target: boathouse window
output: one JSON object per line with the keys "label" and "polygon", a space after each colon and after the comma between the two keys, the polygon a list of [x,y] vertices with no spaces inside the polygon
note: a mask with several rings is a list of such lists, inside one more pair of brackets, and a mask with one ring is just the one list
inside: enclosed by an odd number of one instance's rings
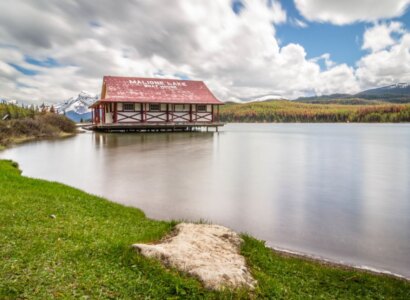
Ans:
{"label": "boathouse window", "polygon": [[189,111],[190,105],[184,105],[179,104],[175,105],[175,111],[180,112],[185,111]]}
{"label": "boathouse window", "polygon": [[134,111],[135,108],[134,103],[124,103],[123,106],[123,110],[126,111]]}
{"label": "boathouse window", "polygon": [[197,105],[197,111],[200,112],[206,112],[206,105]]}
{"label": "boathouse window", "polygon": [[160,104],[150,104],[149,106],[149,110],[152,111],[160,111]]}

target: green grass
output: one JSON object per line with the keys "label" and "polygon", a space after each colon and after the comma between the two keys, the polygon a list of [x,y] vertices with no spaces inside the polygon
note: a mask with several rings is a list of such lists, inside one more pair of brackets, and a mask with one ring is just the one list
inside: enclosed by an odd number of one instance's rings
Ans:
{"label": "green grass", "polygon": [[151,242],[159,239],[171,230],[176,223],[148,220],[140,210],[119,205],[62,184],[23,177],[14,163],[2,160],[0,167],[0,299],[49,299],[54,298],[71,299],[142,299],[227,299],[252,298],[305,299],[309,298],[344,299],[358,298],[379,299],[410,299],[410,286],[409,282],[385,276],[379,276],[367,273],[326,266],[305,259],[285,257],[271,251],[261,242],[245,235],[242,251],[259,283],[256,291],[250,293],[246,290],[218,292],[206,291],[197,280],[173,270],[167,269],[156,261],[144,258],[130,248],[131,244],[138,242]]}
{"label": "green grass", "polygon": [[247,259],[248,263],[253,270],[253,274],[259,283],[259,295],[271,299],[391,299],[410,299],[410,282],[385,276],[372,274],[346,267],[333,266],[304,258],[294,257],[290,257],[281,253],[276,253],[268,250],[264,245],[264,243],[248,236],[244,236],[244,245],[242,249],[242,253]]}

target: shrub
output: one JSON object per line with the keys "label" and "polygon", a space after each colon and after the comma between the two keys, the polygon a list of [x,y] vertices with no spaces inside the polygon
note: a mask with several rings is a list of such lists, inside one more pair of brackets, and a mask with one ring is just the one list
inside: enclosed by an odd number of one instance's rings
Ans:
{"label": "shrub", "polygon": [[10,126],[12,131],[12,134],[16,136],[23,135],[29,136],[27,135],[39,136],[41,132],[41,124],[37,120],[29,118],[25,118],[23,119],[13,120],[10,122]]}
{"label": "shrub", "polygon": [[76,129],[75,123],[63,115],[56,114],[52,113],[48,113],[38,116],[39,120],[43,123],[48,124],[55,127],[64,132],[69,133],[73,133],[77,130]]}
{"label": "shrub", "polygon": [[0,145],[4,145],[8,144],[10,136],[11,136],[11,131],[10,126],[8,126],[7,122],[1,121],[0,122]]}
{"label": "shrub", "polygon": [[36,116],[35,118],[28,117],[6,121],[0,121],[0,145],[6,145],[13,141],[13,139],[24,137],[53,137],[58,136],[62,132],[73,133],[77,130],[75,124],[64,116],[50,113],[47,113]]}

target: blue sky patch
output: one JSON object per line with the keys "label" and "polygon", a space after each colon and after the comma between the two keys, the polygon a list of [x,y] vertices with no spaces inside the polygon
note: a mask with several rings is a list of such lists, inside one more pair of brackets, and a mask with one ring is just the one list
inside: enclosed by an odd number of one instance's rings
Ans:
{"label": "blue sky patch", "polygon": [[179,73],[175,73],[174,76],[182,80],[188,80],[190,79],[189,76],[185,75],[187,74]]}
{"label": "blue sky patch", "polygon": [[47,58],[43,60],[36,59],[28,56],[26,57],[25,58],[25,62],[26,62],[30,64],[43,67],[47,67],[49,68],[61,66],[56,60],[50,57]]}
{"label": "blue sky patch", "polygon": [[290,43],[296,43],[302,45],[305,49],[308,59],[320,56],[326,53],[330,53],[330,59],[337,63],[345,63],[352,66],[363,56],[364,52],[361,48],[362,42],[362,37],[364,30],[364,25],[359,23],[342,27],[329,24],[312,23],[306,28],[298,28],[291,26],[277,26],[277,37],[281,42],[281,46],[284,46]]}
{"label": "blue sky patch", "polygon": [[[282,9],[286,10],[288,22],[284,24],[275,25],[276,31],[276,36],[281,43],[282,47],[290,43],[300,44],[306,50],[308,60],[326,53],[330,53],[330,59],[338,64],[345,63],[353,68],[356,64],[368,51],[361,49],[363,42],[363,35],[366,29],[373,26],[373,23],[359,22],[348,25],[340,26],[327,23],[310,22],[303,18],[295,6],[293,1],[281,1]],[[409,13],[407,12],[402,16],[391,20],[404,23],[406,27],[410,26],[410,20]],[[306,23],[307,27],[303,28],[295,26],[290,20],[300,20]]]}
{"label": "blue sky patch", "polygon": [[245,7],[242,1],[238,0],[233,0],[232,3],[232,10],[233,10],[235,14],[239,15],[242,9]]}
{"label": "blue sky patch", "polygon": [[13,67],[20,72],[25,75],[32,76],[37,75],[39,72],[35,70],[25,68],[13,63],[9,63],[9,65]]}

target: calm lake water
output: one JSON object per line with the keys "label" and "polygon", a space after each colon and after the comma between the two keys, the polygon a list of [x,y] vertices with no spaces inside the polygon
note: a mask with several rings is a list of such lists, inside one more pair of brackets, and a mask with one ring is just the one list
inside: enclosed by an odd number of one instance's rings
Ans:
{"label": "calm lake water", "polygon": [[88,132],[69,139],[28,143],[0,152],[0,158],[13,159],[19,163],[24,175],[62,182],[120,203],[141,208],[149,217],[163,219],[206,220],[228,226],[238,231],[246,232],[266,241],[271,246],[309,254],[336,261],[388,271],[410,277],[410,124],[229,124],[218,133],[100,134]]}

